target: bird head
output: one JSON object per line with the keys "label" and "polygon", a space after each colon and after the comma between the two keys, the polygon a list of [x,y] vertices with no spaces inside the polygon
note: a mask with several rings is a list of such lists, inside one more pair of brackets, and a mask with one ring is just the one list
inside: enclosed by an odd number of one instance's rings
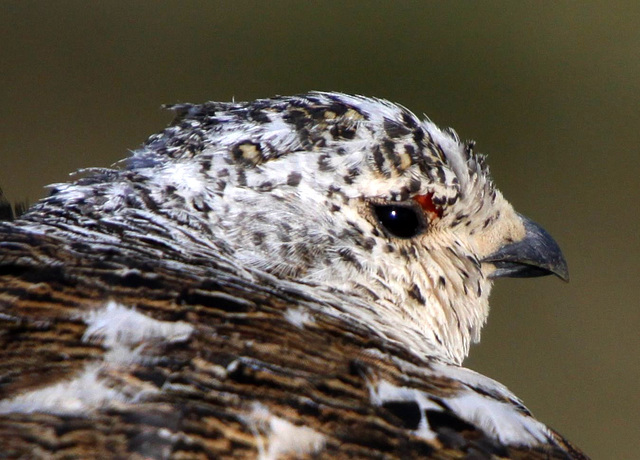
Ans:
{"label": "bird head", "polygon": [[381,100],[334,93],[312,93],[304,95],[235,103],[180,104],[172,107],[179,115],[169,127],[153,137],[130,159],[128,169],[111,182],[108,198],[101,201],[102,211],[113,215],[130,213],[131,194],[141,194],[134,184],[144,184],[144,195],[138,205],[166,217],[176,226],[193,229],[189,245],[197,252],[199,243],[227,254],[240,268],[263,271],[318,298],[338,298],[340,313],[415,351],[460,364],[472,343],[478,341],[489,310],[488,298],[494,278],[505,276],[535,276],[551,274],[567,279],[567,266],[556,243],[543,229],[517,213],[494,186],[483,156],[474,152],[473,142],[461,142],[453,130],[441,130],[428,120],[421,120],[403,107]]}

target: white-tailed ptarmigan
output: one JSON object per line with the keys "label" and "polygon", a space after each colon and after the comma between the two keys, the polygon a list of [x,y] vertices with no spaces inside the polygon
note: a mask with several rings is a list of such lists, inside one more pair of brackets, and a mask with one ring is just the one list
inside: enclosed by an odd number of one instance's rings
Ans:
{"label": "white-tailed ptarmigan", "polygon": [[0,456],[33,458],[381,458],[586,458],[580,451],[535,418],[505,386],[461,366],[471,344],[478,341],[489,310],[488,296],[494,278],[509,276],[569,275],[558,245],[541,227],[514,211],[493,184],[483,157],[474,152],[474,145],[388,101],[336,93],[311,93],[242,103],[178,104],[176,120],[115,168],[85,170],[83,179],[54,186],[49,196],[12,221],[0,222]]}

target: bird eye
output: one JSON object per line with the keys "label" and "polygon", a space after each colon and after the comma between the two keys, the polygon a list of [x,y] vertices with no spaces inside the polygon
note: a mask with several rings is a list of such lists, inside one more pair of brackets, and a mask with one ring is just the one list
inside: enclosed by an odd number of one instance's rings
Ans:
{"label": "bird eye", "polygon": [[424,227],[424,222],[415,207],[408,205],[401,205],[393,204],[391,205],[374,205],[373,210],[378,220],[387,232],[394,236],[401,238],[410,238],[416,235],[422,231]]}

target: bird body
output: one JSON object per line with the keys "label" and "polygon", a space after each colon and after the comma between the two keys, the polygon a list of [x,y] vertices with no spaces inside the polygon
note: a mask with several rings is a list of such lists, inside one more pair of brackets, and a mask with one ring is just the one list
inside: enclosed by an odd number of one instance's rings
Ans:
{"label": "bird body", "polygon": [[55,185],[50,194],[14,221],[0,224],[0,441],[7,456],[149,458],[296,458],[300,457],[441,458],[475,457],[586,458],[562,437],[535,419],[513,394],[497,382],[460,366],[472,343],[477,342],[489,311],[488,296],[495,277],[552,274],[567,278],[566,265],[557,245],[540,227],[516,213],[492,183],[484,159],[453,133],[386,101],[336,93],[313,93],[241,103],[176,104],[177,118],[116,169],[92,169],[73,183]]}

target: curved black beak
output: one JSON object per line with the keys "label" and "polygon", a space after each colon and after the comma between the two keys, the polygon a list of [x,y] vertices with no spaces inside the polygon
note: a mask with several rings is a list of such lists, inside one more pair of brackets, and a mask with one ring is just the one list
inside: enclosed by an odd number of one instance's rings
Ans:
{"label": "curved black beak", "polygon": [[523,222],[526,233],[522,240],[506,245],[481,261],[495,264],[496,269],[490,276],[491,278],[506,277],[532,277],[554,275],[565,281],[569,281],[569,274],[566,261],[556,241],[539,225],[523,216],[519,215]]}

